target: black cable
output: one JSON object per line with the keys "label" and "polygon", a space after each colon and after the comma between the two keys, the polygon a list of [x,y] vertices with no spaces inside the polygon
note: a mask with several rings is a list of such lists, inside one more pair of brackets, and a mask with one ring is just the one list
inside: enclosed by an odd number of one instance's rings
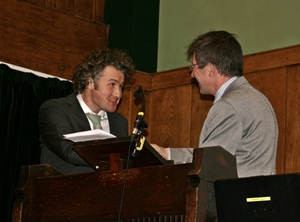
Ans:
{"label": "black cable", "polygon": [[[142,87],[140,86],[138,90],[136,90],[134,94],[135,98],[141,98],[142,100],[142,105],[141,110],[138,116],[137,117],[138,124],[136,124],[137,130],[136,134],[134,136],[135,129],[134,132],[132,134],[130,141],[126,163],[125,171],[124,180],[120,205],[118,218],[118,222],[120,222],[121,218],[122,209],[124,198],[126,186],[127,177],[128,175],[128,171],[130,163],[131,151],[132,142],[135,141],[136,137],[137,134],[139,133],[141,125],[145,126],[141,123],[143,123],[142,118],[144,114],[145,102],[143,91]],[[141,115],[140,116],[141,111],[143,115]]]}
{"label": "black cable", "polygon": [[120,204],[118,219],[118,222],[120,222],[122,209],[123,202],[125,193],[126,185],[127,178],[129,166],[130,159],[130,155],[131,151],[132,142],[131,140],[129,145],[128,152],[126,163],[125,173],[124,177],[124,181],[123,186],[121,199]]}

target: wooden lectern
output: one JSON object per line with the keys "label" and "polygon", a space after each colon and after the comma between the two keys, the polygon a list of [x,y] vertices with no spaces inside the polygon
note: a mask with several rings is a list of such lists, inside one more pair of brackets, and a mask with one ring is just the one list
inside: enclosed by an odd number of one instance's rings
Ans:
{"label": "wooden lectern", "polygon": [[[122,221],[140,222],[145,221],[188,222],[213,221],[217,214],[214,199],[214,180],[219,179],[237,177],[235,157],[221,147],[214,147],[194,149],[193,163],[181,164],[172,164],[172,162],[166,161],[146,142],[143,148],[132,161],[132,167],[127,170],[123,168],[128,153],[129,139],[104,141],[93,141],[74,144],[73,148],[91,164],[98,172],[92,173],[69,175],[64,175],[50,165],[34,165],[22,167],[19,183],[15,190],[16,198],[13,208],[12,222],[29,221],[33,222],[40,221],[46,222],[65,221],[90,221],[94,222],[103,221],[114,221],[118,220],[121,203],[122,193],[123,199],[120,217]],[[123,194],[124,181],[126,171],[126,184]]]}

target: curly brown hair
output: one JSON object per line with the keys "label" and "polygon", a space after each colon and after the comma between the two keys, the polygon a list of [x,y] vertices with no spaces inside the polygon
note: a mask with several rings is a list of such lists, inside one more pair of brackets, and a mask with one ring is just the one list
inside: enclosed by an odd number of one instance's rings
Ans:
{"label": "curly brown hair", "polygon": [[112,50],[107,48],[105,49],[96,49],[90,54],[79,64],[74,68],[73,72],[73,76],[72,80],[75,93],[82,93],[86,87],[89,83],[90,77],[96,83],[98,79],[102,74],[103,69],[104,70],[106,66],[111,66],[124,73],[125,82],[130,82],[130,83],[134,81],[134,66],[131,58],[125,51],[119,50]]}

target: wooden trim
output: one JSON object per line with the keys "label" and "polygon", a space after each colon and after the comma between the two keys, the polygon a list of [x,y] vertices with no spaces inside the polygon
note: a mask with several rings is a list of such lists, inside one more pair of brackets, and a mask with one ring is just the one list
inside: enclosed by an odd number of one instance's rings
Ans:
{"label": "wooden trim", "polygon": [[[148,141],[167,147],[197,147],[198,145],[200,131],[208,111],[212,105],[212,99],[201,96],[198,92],[197,82],[190,77],[188,66],[176,69],[150,74],[137,72],[137,80],[134,87],[141,85],[149,92],[146,94],[147,106],[147,111],[145,117],[149,124],[147,131],[146,137]],[[300,126],[297,121],[300,117],[297,107],[300,106],[300,98],[297,93],[297,85],[299,84],[300,50],[300,45],[295,46],[244,56],[244,75],[252,85],[264,93],[271,103],[274,108],[277,117],[279,129],[279,133],[277,163],[277,174],[299,172],[300,166],[297,159],[298,149],[300,142]],[[132,112],[136,112],[135,104],[133,104]],[[134,114],[135,113],[131,113],[131,121]]]}
{"label": "wooden trim", "polygon": [[269,69],[277,68],[279,67],[292,65],[300,63],[300,45],[294,45],[296,46],[287,47],[273,50],[259,53],[252,54],[244,56],[244,73],[248,73],[258,71]]}

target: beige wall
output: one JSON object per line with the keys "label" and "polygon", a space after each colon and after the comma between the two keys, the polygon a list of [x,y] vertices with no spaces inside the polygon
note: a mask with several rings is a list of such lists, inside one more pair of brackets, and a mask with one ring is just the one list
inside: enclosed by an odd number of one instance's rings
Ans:
{"label": "beige wall", "polygon": [[158,65],[157,70],[159,71],[177,68],[186,66],[190,63],[186,59],[186,46],[197,36],[210,30],[226,30],[236,34],[244,50],[244,55],[300,44],[300,15],[299,11],[300,7],[300,1],[298,0],[234,0],[221,1],[217,0],[161,0],[160,5],[159,32],[158,59]]}

